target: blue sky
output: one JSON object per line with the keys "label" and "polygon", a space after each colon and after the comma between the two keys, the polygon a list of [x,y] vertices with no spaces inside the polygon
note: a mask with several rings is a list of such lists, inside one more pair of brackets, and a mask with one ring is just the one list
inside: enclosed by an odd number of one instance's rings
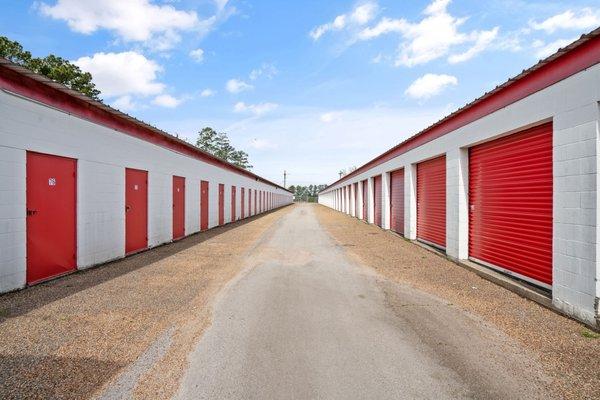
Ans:
{"label": "blue sky", "polygon": [[305,0],[301,1],[199,0],[46,0],[4,2],[0,16],[0,34],[20,42],[37,57],[52,53],[67,58],[92,73],[106,103],[194,143],[198,131],[206,125],[228,133],[235,146],[248,152],[256,173],[280,183],[284,170],[288,170],[290,184],[330,183],[337,179],[339,170],[360,165],[480,95],[600,24],[600,1],[585,0],[542,2],[514,0],[467,1],[375,1]]}

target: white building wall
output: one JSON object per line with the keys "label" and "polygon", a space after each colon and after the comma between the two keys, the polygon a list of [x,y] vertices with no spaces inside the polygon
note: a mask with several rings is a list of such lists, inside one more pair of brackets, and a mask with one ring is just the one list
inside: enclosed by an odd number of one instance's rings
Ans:
{"label": "white building wall", "polygon": [[185,213],[185,232],[187,236],[200,230],[200,180],[209,181],[209,227],[218,226],[218,183],[225,183],[225,222],[230,222],[231,202],[231,184],[238,188],[237,202],[239,202],[239,187],[266,190],[282,195],[281,206],[293,200],[288,192],[270,185],[145,141],[0,90],[0,213],[0,293],[25,286],[26,256],[26,169],[26,151],[33,151],[77,159],[77,255],[78,268],[84,268],[124,256],[125,240],[125,167],[148,171],[148,243],[150,247],[172,241],[172,176],[181,176],[186,178]]}
{"label": "white building wall", "polygon": [[21,286],[26,278],[26,270],[20,267],[25,265],[26,253],[26,242],[23,238],[26,231],[26,200],[25,195],[26,175],[25,150],[8,147],[0,147],[0,292],[5,292]]}
{"label": "white building wall", "polygon": [[[600,149],[599,136],[600,65],[595,65],[499,110],[350,178],[339,185],[344,185],[369,179],[369,200],[372,195],[371,177],[405,167],[405,237],[416,239],[416,163],[445,153],[447,160],[447,254],[453,258],[465,260],[468,256],[468,147],[550,121],[553,121],[554,135],[553,275],[552,296],[554,305],[580,320],[593,324],[599,315],[598,306],[600,295],[600,247],[598,215],[600,208],[598,193],[598,168]],[[340,186],[334,185],[319,195],[324,198]],[[373,223],[371,206],[369,207],[369,222]]]}

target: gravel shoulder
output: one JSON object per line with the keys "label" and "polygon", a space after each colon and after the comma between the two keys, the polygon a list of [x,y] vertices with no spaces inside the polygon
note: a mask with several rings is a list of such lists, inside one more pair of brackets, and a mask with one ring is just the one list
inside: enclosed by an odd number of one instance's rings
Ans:
{"label": "gravel shoulder", "polygon": [[372,268],[383,277],[439,297],[480,319],[487,324],[513,339],[540,361],[545,373],[552,378],[548,385],[557,398],[572,399],[585,399],[600,398],[600,338],[593,337],[584,325],[559,315],[529,300],[525,299],[462,268],[442,257],[418,246],[396,235],[320,205],[314,205],[314,211],[322,225],[335,240],[360,262]]}
{"label": "gravel shoulder", "polygon": [[95,268],[84,271],[21,291],[0,296],[0,399],[70,399],[95,398],[106,399],[129,398],[167,399],[171,397],[186,366],[188,353],[210,322],[212,301],[223,286],[241,271],[241,261],[280,218],[290,211],[289,206],[263,215],[194,235],[177,242]]}

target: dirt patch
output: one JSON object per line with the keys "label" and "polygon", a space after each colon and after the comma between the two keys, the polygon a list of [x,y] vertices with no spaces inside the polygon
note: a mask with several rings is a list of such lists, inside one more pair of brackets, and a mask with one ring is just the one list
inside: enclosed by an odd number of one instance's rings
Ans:
{"label": "dirt patch", "polygon": [[[0,297],[0,399],[77,399],[94,397],[167,399],[174,393],[187,363],[187,354],[210,322],[210,305],[217,292],[244,267],[240,262],[246,253],[289,208],[284,208],[267,214],[215,229],[118,261]],[[116,391],[110,386],[111,382],[119,383],[119,377],[125,372],[139,379],[138,383]],[[132,370],[137,360],[146,358],[152,362],[139,362],[136,370]],[[153,356],[141,357],[151,347]]]}
{"label": "dirt patch", "polygon": [[374,269],[383,276],[397,282],[406,284],[437,296],[481,318],[514,339],[526,349],[538,357],[546,372],[552,379],[550,386],[558,398],[573,399],[583,399],[600,398],[600,339],[594,337],[584,326],[490,282],[459,266],[396,235],[325,207],[316,205],[314,210],[321,224],[346,251]]}

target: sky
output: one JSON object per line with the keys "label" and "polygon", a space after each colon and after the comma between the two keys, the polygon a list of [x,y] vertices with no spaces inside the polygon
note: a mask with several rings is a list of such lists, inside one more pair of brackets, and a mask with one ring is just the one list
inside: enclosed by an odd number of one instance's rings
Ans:
{"label": "sky", "polygon": [[255,173],[282,184],[284,169],[288,173],[288,185],[327,184],[339,179],[338,171],[361,165],[522,71],[600,24],[600,0],[538,1],[506,0],[355,1],[327,0],[278,1],[272,0],[45,0],[37,1],[3,1],[0,16],[0,34],[19,42],[35,56],[60,55],[91,73],[105,103],[195,144],[198,132],[206,125],[227,133],[235,147],[248,152]]}

